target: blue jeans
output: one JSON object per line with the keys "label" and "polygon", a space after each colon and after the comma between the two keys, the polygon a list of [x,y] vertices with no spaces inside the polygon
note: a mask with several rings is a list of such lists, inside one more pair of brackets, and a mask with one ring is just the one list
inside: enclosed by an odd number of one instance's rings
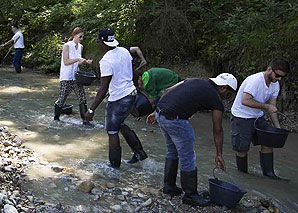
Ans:
{"label": "blue jeans", "polygon": [[13,59],[13,64],[15,68],[16,66],[16,68],[21,66],[21,60],[24,53],[24,49],[20,48],[16,48],[18,49],[15,49],[15,51]]}
{"label": "blue jeans", "polygon": [[163,116],[156,113],[157,120],[159,124],[161,131],[163,135],[166,140],[166,158],[177,159],[179,156],[180,167],[182,171],[192,171],[196,169],[195,160],[196,162],[196,155],[194,149],[194,132],[192,127],[187,120],[179,119],[168,120]]}
{"label": "blue jeans", "polygon": [[110,102],[108,102],[106,106],[105,117],[105,130],[106,130],[108,134],[118,134],[120,130],[121,126],[124,122],[124,120],[128,117],[131,112],[132,111],[135,100],[135,95],[128,95],[116,101]]}

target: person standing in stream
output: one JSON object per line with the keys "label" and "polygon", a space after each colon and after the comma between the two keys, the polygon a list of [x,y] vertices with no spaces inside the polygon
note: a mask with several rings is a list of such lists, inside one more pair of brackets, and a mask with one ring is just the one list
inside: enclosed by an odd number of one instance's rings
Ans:
{"label": "person standing in stream", "polygon": [[[278,120],[276,103],[278,95],[280,89],[279,82],[282,78],[286,77],[290,70],[289,64],[285,59],[278,58],[271,61],[266,71],[256,73],[247,77],[241,85],[235,99],[231,109],[231,138],[232,148],[236,153],[236,163],[238,170],[247,173],[248,171],[248,167],[247,154],[249,150],[251,141],[254,140],[254,136],[256,132],[253,124],[257,118],[261,125],[268,126],[264,118],[264,114],[263,110],[267,111],[269,114],[275,127],[280,129],[280,125]],[[262,169],[263,175],[271,178],[278,179],[274,172],[273,155],[273,148],[261,146],[260,155],[260,164]]]}
{"label": "person standing in stream", "polygon": [[59,118],[62,113],[62,107],[70,94],[73,90],[77,97],[79,104],[80,115],[82,119],[83,124],[88,126],[92,125],[85,119],[85,114],[87,111],[87,103],[85,91],[83,85],[78,84],[75,78],[75,74],[79,69],[79,65],[84,63],[91,64],[93,60],[89,60],[82,58],[83,45],[79,43],[84,39],[84,33],[81,27],[77,27],[73,29],[72,34],[68,41],[63,47],[62,55],[61,59],[60,76],[60,89],[58,99],[55,103],[54,110],[54,121],[59,121]]}
{"label": "person standing in stream", "polygon": [[135,163],[135,157],[137,160],[143,160],[147,158],[147,154],[145,152],[139,139],[133,130],[130,129],[124,122],[132,110],[135,100],[137,92],[136,88],[133,83],[132,57],[126,49],[122,47],[117,47],[119,43],[115,38],[115,34],[114,31],[108,28],[104,28],[99,30],[97,41],[99,49],[105,54],[100,61],[101,81],[101,85],[91,106],[86,113],[86,119],[90,122],[93,118],[95,109],[96,109],[106,96],[107,91],[109,91],[109,98],[106,106],[105,129],[107,132],[109,140],[109,160],[112,167],[119,168],[121,164],[121,149],[119,135],[119,131],[121,133],[134,153],[132,158],[133,162],[128,161],[128,163]]}
{"label": "person standing in stream", "polygon": [[[237,90],[237,79],[231,74],[227,73],[223,73],[214,78],[207,80],[197,78],[187,79],[167,89],[157,105],[156,112],[151,114],[147,117],[147,124],[158,122],[161,132],[166,142],[166,153],[164,175],[164,180],[163,193],[173,195],[177,195],[181,194],[183,189],[185,193],[182,199],[182,203],[191,205],[204,207],[210,205],[210,201],[199,195],[197,191],[197,178],[196,155],[194,148],[194,144],[195,138],[194,131],[188,120],[193,115],[197,112],[203,110],[212,110],[213,134],[216,150],[215,162],[217,167],[225,171],[226,169],[222,154],[223,142],[223,136],[222,119],[224,110],[224,106],[222,102],[222,98],[226,98]],[[176,181],[178,166],[178,162],[180,163],[181,175],[180,174],[182,189],[176,186]]]}

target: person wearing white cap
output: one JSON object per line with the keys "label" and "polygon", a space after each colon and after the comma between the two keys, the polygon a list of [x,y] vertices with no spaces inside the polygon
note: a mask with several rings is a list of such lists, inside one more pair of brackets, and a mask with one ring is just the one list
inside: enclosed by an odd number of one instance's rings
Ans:
{"label": "person wearing white cap", "polygon": [[[237,94],[231,109],[231,141],[233,150],[236,151],[236,162],[238,170],[247,173],[248,171],[247,154],[249,150],[251,141],[255,140],[256,131],[254,127],[254,122],[258,119],[258,125],[264,126],[268,126],[263,116],[264,115],[263,110],[268,111],[275,127],[280,128],[280,125],[278,120],[276,104],[277,98],[280,88],[278,81],[287,75],[290,71],[289,63],[285,60],[280,58],[277,58],[272,60],[266,70],[266,71],[257,73],[249,76],[242,83]],[[260,157],[260,163],[264,175],[275,179],[279,179],[275,174],[273,167],[273,149],[265,146],[261,146]]]}
{"label": "person wearing white cap", "polygon": [[166,142],[166,154],[164,176],[164,182],[163,193],[173,195],[178,195],[182,193],[182,189],[176,186],[176,179],[178,168],[178,162],[180,162],[181,178],[181,182],[182,188],[185,193],[182,201],[186,204],[198,206],[208,206],[211,202],[199,195],[197,191],[197,170],[195,162],[196,156],[194,149],[194,142],[195,138],[193,129],[187,120],[195,113],[202,110],[212,110],[213,132],[216,149],[216,156],[215,158],[216,166],[225,171],[225,163],[222,156],[223,137],[222,118],[224,110],[222,99],[228,96],[237,90],[237,79],[231,74],[227,73],[223,73],[214,78],[210,78],[210,80],[205,80],[197,78],[184,80],[166,90],[157,105],[156,112],[151,114],[147,117],[147,123],[151,124],[157,121],[159,125]]}
{"label": "person wearing white cap", "polygon": [[128,127],[124,122],[132,110],[137,92],[133,82],[132,57],[126,49],[122,47],[117,47],[119,43],[115,38],[115,32],[108,28],[104,28],[99,30],[97,41],[99,48],[104,54],[104,55],[100,61],[101,81],[101,86],[98,91],[94,101],[86,114],[86,120],[91,121],[93,118],[95,110],[105,97],[108,90],[109,93],[108,101],[106,108],[105,129],[107,132],[109,139],[109,160],[112,167],[119,168],[121,164],[121,149],[119,135],[119,130],[134,153],[132,158],[138,158],[132,162],[135,162],[146,159],[147,155],[143,149],[142,145],[135,132]]}

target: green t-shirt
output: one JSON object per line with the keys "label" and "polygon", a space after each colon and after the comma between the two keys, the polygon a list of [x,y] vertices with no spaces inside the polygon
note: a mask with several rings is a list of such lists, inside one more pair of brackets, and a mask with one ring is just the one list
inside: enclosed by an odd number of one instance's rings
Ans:
{"label": "green t-shirt", "polygon": [[178,83],[178,73],[177,75],[174,71],[164,68],[152,68],[142,74],[142,79],[144,87],[144,88],[149,95],[149,98],[155,98],[158,96],[162,96],[162,95],[166,89]]}

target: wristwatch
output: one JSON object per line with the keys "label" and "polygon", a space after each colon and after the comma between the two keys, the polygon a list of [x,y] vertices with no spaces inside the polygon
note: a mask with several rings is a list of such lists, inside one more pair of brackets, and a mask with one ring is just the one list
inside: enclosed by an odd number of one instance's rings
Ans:
{"label": "wristwatch", "polygon": [[93,110],[89,108],[88,111],[88,113],[93,114],[95,112]]}

